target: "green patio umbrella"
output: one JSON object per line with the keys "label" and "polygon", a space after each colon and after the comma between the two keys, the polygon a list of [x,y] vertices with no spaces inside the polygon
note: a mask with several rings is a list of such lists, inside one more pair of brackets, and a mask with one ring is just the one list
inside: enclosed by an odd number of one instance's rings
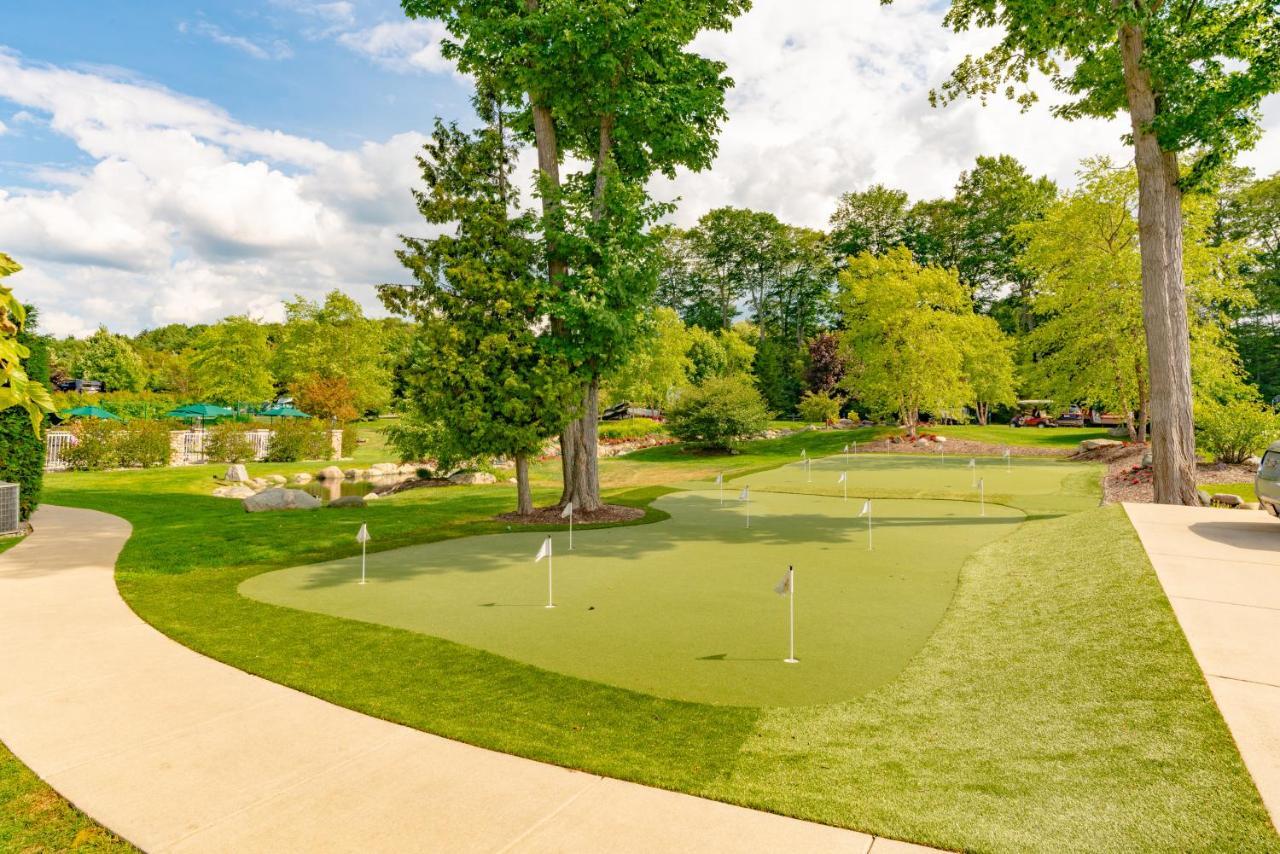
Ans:
{"label": "green patio umbrella", "polygon": [[234,410],[226,407],[203,403],[181,406],[169,412],[164,416],[181,419],[213,419],[235,415]]}
{"label": "green patio umbrella", "polygon": [[60,417],[64,419],[75,418],[94,418],[106,420],[122,420],[120,417],[98,406],[81,406],[61,412]]}
{"label": "green patio umbrella", "polygon": [[291,406],[279,406],[277,407],[268,407],[260,410],[255,414],[270,418],[282,417],[289,418],[310,418],[313,417]]}

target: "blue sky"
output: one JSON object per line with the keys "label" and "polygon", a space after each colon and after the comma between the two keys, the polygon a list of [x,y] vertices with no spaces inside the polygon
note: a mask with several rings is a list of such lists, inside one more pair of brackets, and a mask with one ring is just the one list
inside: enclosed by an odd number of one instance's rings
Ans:
{"label": "blue sky", "polygon": [[[394,0],[270,0],[191,3],[130,0],[21,3],[8,0],[0,33],[0,245],[27,268],[12,281],[20,297],[40,306],[43,328],[56,334],[89,334],[99,323],[124,333],[171,322],[205,322],[234,314],[279,319],[284,299],[342,289],[379,314],[374,287],[404,277],[394,255],[400,234],[425,232],[408,192],[420,177],[414,161],[436,115],[468,122],[470,85],[440,55],[441,28],[437,22],[406,20]],[[872,0],[758,0],[731,32],[700,35],[693,48],[724,61],[738,86],[729,93],[719,156],[712,170],[653,181],[655,196],[679,201],[673,220],[686,225],[717,205],[765,209],[794,224],[822,228],[843,192],[885,182],[921,199],[947,195],[979,154],[1013,154],[1032,170],[1070,187],[1081,159],[1102,154],[1127,163],[1122,121],[1056,121],[1043,104],[1025,114],[1006,101],[931,109],[927,96],[966,54],[982,51],[995,37],[988,32],[949,33],[938,0],[899,0],[887,8]],[[1266,136],[1244,162],[1266,175],[1280,169],[1280,100],[1272,97],[1265,109]]]}

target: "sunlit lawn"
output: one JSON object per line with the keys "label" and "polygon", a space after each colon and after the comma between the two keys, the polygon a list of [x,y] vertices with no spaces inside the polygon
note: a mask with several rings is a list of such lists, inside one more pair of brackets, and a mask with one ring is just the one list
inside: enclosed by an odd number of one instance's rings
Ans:
{"label": "sunlit lawn", "polygon": [[[217,466],[179,470],[51,476],[47,500],[117,513],[135,525],[116,573],[122,593],[140,615],[183,643],[243,669],[356,709],[460,740],[559,764],[946,848],[990,851],[1133,850],[1275,850],[1280,845],[1130,525],[1116,507],[1074,511],[1097,500],[1097,477],[1067,478],[1057,512],[1050,507],[963,563],[951,607],[920,653],[888,684],[845,702],[769,709],[667,700],[560,674],[430,635],[254,602],[236,593],[240,582],[268,570],[355,555],[355,526],[368,520],[377,550],[504,530],[492,517],[515,503],[511,486],[415,490],[360,510],[246,515],[236,502],[207,497]],[[874,435],[823,431],[746,444],[731,458],[664,446],[600,464],[610,500],[645,506],[664,491],[661,484],[764,471],[800,458],[835,454],[850,438]],[[538,502],[554,501],[558,463],[538,465]],[[1085,431],[1015,430],[1022,442],[1084,437]],[[252,473],[317,468],[260,464]]]}

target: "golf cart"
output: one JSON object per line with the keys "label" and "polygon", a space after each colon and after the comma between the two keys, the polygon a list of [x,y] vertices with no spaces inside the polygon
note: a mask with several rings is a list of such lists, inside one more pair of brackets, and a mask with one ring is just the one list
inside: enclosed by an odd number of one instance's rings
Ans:
{"label": "golf cart", "polygon": [[1017,402],[1020,412],[1011,419],[1010,424],[1014,427],[1034,427],[1045,428],[1057,426],[1055,418],[1048,413],[1053,401],[1049,400],[1021,400]]}

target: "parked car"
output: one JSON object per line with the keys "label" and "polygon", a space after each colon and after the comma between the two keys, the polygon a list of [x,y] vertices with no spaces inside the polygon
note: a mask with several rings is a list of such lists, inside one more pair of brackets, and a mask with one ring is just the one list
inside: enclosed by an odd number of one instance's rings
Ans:
{"label": "parked car", "polygon": [[1275,516],[1280,516],[1280,440],[1271,444],[1264,454],[1255,478],[1255,491],[1261,506]]}

